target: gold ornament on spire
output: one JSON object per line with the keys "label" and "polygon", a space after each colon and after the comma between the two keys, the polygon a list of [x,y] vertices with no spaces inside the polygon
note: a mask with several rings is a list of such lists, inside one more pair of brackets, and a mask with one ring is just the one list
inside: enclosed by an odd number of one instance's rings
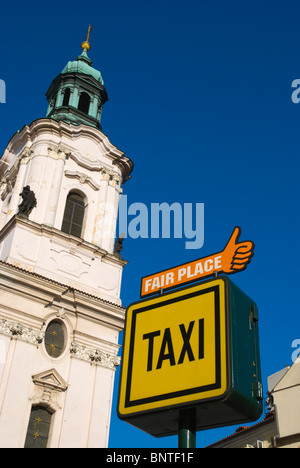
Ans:
{"label": "gold ornament on spire", "polygon": [[91,34],[92,27],[93,26],[89,25],[88,32],[86,38],[86,40],[81,44],[81,48],[86,51],[89,51],[91,48],[91,46],[89,42],[90,32]]}

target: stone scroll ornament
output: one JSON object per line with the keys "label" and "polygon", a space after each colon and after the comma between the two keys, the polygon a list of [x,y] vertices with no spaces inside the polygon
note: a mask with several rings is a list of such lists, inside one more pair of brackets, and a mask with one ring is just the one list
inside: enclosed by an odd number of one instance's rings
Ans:
{"label": "stone scroll ornament", "polygon": [[123,249],[123,243],[125,235],[123,232],[118,238],[115,244],[114,251],[115,254],[119,256],[121,256],[121,253]]}
{"label": "stone scroll ornament", "polygon": [[251,241],[239,241],[241,233],[241,228],[236,226],[233,231],[229,240],[223,250],[215,254],[184,264],[147,276],[142,278],[141,287],[141,297],[156,293],[162,290],[173,288],[178,286],[196,281],[220,273],[230,274],[239,272],[246,269],[254,253],[255,244]]}

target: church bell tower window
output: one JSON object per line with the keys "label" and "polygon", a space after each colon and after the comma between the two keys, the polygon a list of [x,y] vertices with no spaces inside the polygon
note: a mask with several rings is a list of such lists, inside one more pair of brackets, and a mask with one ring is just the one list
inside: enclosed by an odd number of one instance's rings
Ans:
{"label": "church bell tower window", "polygon": [[67,198],[65,210],[63,219],[62,228],[61,230],[66,233],[73,235],[77,237],[81,237],[85,209],[84,202],[83,198],[77,193],[71,192]]}
{"label": "church bell tower window", "polygon": [[82,92],[80,96],[78,107],[78,109],[86,114],[88,114],[89,113],[90,101],[91,100],[89,94]]}
{"label": "church bell tower window", "polygon": [[69,104],[70,97],[71,91],[70,93],[70,88],[66,88],[64,93],[63,106],[68,106]]}

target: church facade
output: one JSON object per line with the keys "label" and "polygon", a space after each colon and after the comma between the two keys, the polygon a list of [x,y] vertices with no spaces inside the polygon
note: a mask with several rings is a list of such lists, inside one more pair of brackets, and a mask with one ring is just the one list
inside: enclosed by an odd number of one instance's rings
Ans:
{"label": "church facade", "polygon": [[47,93],[48,109],[46,118],[37,119],[12,137],[0,161],[0,448],[90,448],[107,447],[108,441],[115,370],[120,363],[118,337],[124,325],[125,312],[120,299],[122,272],[126,262],[115,247],[118,206],[123,184],[127,181],[133,168],[132,161],[101,132],[100,118],[107,95],[101,73],[92,67],[92,63],[87,54],[90,48],[88,38],[82,45],[82,54],[67,65],[51,85]]}

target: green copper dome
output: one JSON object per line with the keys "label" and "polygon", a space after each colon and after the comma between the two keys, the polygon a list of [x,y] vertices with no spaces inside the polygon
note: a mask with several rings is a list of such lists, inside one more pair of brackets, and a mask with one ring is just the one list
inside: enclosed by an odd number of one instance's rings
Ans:
{"label": "green copper dome", "polygon": [[92,60],[88,57],[87,52],[91,48],[88,41],[89,32],[86,41],[82,43],[83,52],[73,61],[69,61],[59,76],[55,78],[46,94],[48,104],[47,117],[58,121],[62,121],[74,125],[86,124],[101,129],[100,123],[103,105],[108,99],[103,80],[100,72],[92,67]]}
{"label": "green copper dome", "polygon": [[87,56],[86,50],[84,50],[82,54],[77,57],[74,61],[69,61],[65,67],[62,72],[62,74],[73,73],[80,73],[92,76],[94,78],[103,86],[104,84],[100,71],[97,70],[92,67],[92,63],[91,59]]}

